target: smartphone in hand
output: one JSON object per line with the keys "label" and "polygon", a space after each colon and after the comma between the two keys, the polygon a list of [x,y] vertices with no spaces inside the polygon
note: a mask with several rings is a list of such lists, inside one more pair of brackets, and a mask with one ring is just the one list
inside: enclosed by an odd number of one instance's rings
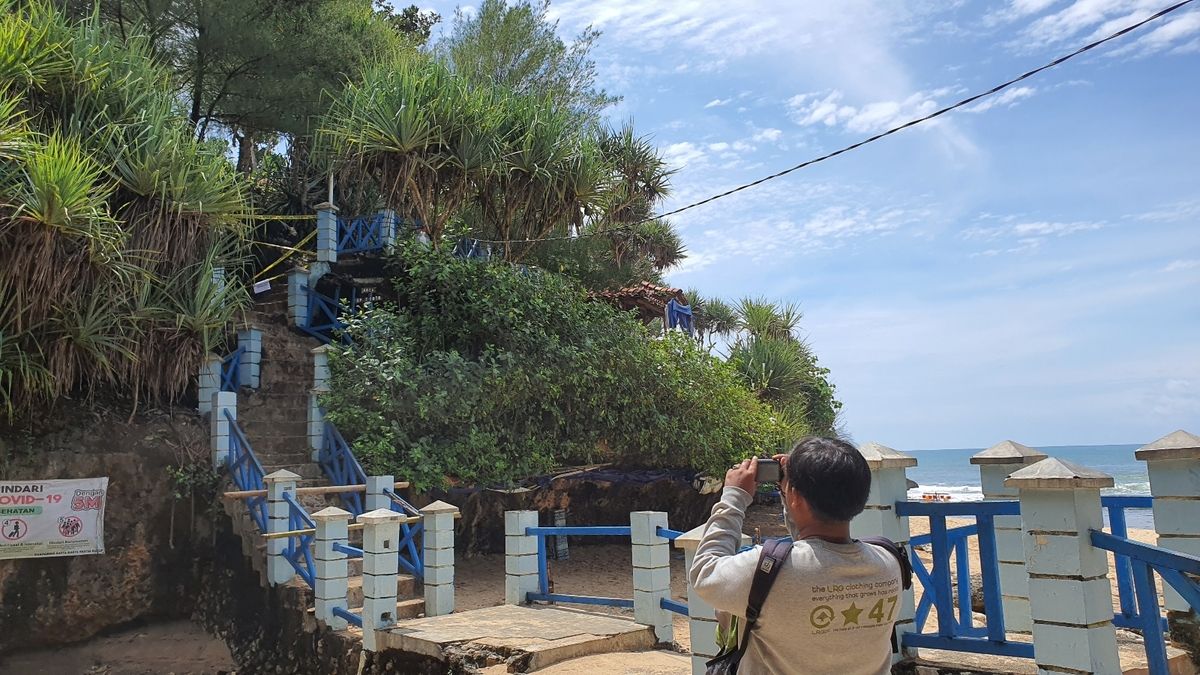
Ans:
{"label": "smartphone in hand", "polygon": [[756,483],[771,483],[778,482],[781,478],[781,467],[779,461],[771,458],[757,458]]}

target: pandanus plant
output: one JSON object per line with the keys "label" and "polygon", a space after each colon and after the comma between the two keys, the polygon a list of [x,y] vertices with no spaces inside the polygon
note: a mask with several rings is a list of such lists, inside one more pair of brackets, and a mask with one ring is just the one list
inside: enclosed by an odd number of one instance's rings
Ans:
{"label": "pandanus plant", "polygon": [[192,140],[186,120],[177,114],[166,74],[153,64],[142,42],[111,37],[95,18],[74,24],[64,20],[47,0],[0,0],[0,409],[11,419],[44,408],[62,394],[105,386],[167,402],[179,396],[193,380],[204,351],[213,349],[247,298],[234,273],[220,289],[212,288],[214,267],[236,268],[243,256],[242,224],[238,219],[246,208],[231,168],[217,152],[207,150]]}

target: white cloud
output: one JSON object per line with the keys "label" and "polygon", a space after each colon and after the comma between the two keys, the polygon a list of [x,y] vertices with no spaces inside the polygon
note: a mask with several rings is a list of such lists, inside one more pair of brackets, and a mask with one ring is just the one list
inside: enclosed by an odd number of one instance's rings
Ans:
{"label": "white cloud", "polygon": [[667,164],[673,167],[680,167],[700,162],[706,157],[705,152],[694,144],[686,141],[671,144],[662,149],[662,155]]}
{"label": "white cloud", "polygon": [[[1021,221],[1011,215],[1000,219],[1004,224],[999,226],[967,228],[960,233],[960,237],[969,241],[982,241],[992,243],[992,247],[973,253],[971,257],[992,257],[1000,255],[1029,253],[1038,250],[1047,239],[1065,237],[1077,233],[1098,230],[1105,226],[1101,223],[1084,221],[1068,222],[1033,221]],[[996,219],[991,213],[980,218]]]}
{"label": "white cloud", "polygon": [[717,107],[724,106],[728,104],[734,100],[731,98],[727,99],[723,99],[717,98],[710,101],[703,106],[706,109]]}
{"label": "white cloud", "polygon": [[[1093,41],[1110,35],[1124,28],[1147,18],[1164,6],[1160,0],[1076,0],[1046,13],[1057,3],[1046,0],[1013,0],[1006,9],[988,15],[987,22],[991,24],[1007,22],[1028,21],[1019,38],[1010,42],[1010,47],[1019,52],[1039,51],[1048,46],[1059,47],[1071,42]],[[1133,55],[1137,56],[1164,51],[1185,52],[1191,48],[1191,39],[1200,35],[1200,10],[1184,10],[1159,20],[1126,39],[1125,44],[1107,53],[1113,56]]]}
{"label": "white cloud", "polygon": [[773,143],[779,141],[784,133],[781,130],[776,128],[764,128],[756,131],[751,138],[755,142],[766,142]]}
{"label": "white cloud", "polygon": [[796,95],[787,100],[790,118],[801,126],[823,125],[828,127],[843,126],[847,131],[859,133],[871,133],[885,130],[937,110],[939,106],[929,93],[917,92],[901,100],[874,101],[858,106],[844,104],[845,95],[839,90],[832,90],[824,93],[812,93]]}
{"label": "white cloud", "polygon": [[1179,260],[1175,260],[1166,265],[1162,271],[1166,273],[1196,269],[1200,269],[1200,259],[1183,259]]}
{"label": "white cloud", "polygon": [[1022,86],[1005,90],[998,95],[994,95],[962,109],[964,112],[981,113],[998,106],[1012,107],[1022,100],[1033,96],[1037,91],[1036,87]]}

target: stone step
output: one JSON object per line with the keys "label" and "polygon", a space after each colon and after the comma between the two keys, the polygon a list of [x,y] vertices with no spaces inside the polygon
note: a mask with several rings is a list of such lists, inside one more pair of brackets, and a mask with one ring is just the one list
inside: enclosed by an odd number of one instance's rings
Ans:
{"label": "stone step", "polygon": [[302,450],[291,450],[268,453],[259,453],[256,449],[256,454],[262,463],[281,464],[291,464],[300,465],[313,462],[310,448],[306,448]]}
{"label": "stone step", "polygon": [[[352,574],[347,580],[347,607],[352,608],[362,608],[364,598],[362,585],[363,581],[361,574]],[[412,599],[417,589],[417,583],[414,577],[406,575],[397,575],[397,598]],[[354,559],[359,561],[361,564],[361,559]]]}
{"label": "stone step", "polygon": [[301,479],[324,479],[325,475],[318,464],[310,462],[306,464],[278,464],[268,463],[264,457],[260,457],[265,474],[268,475],[279,470],[287,470],[299,475]]}

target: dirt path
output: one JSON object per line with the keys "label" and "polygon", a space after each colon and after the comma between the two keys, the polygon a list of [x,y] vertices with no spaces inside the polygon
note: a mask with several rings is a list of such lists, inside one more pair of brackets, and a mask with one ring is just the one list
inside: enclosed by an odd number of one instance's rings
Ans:
{"label": "dirt path", "polygon": [[32,674],[43,675],[189,675],[220,675],[234,671],[235,666],[225,644],[188,621],[171,621],[145,625],[98,637],[85,643],[49,650],[15,655],[0,661],[0,675]]}

